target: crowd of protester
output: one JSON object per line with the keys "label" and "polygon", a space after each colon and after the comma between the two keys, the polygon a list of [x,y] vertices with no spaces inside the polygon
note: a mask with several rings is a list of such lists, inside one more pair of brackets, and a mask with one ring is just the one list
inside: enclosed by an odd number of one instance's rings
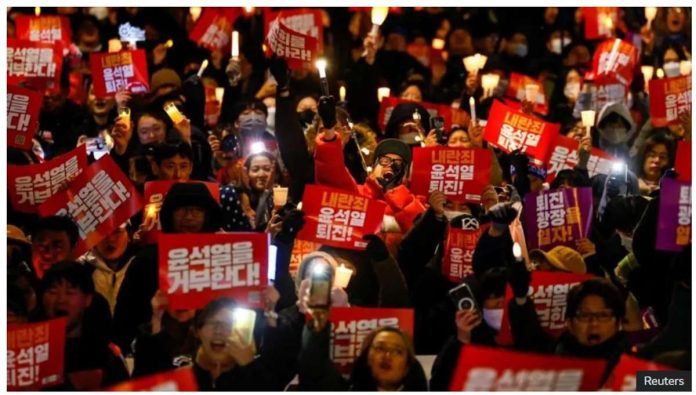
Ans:
{"label": "crowd of protester", "polygon": [[[668,127],[652,126],[644,80],[638,72],[625,100],[609,103],[597,113],[597,124],[586,137],[577,108],[598,42],[585,40],[578,8],[404,8],[390,14],[377,35],[370,34],[370,9],[322,8],[330,96],[323,94],[314,64],[292,72],[283,58],[263,54],[263,10],[258,7],[238,18],[234,26],[243,38],[238,58],[199,47],[187,38],[194,22],[188,8],[42,8],[41,13],[68,16],[77,55],[65,62],[60,90],[45,93],[31,152],[8,147],[9,165],[40,164],[99,136],[107,142],[110,156],[141,193],[147,181],[178,180],[166,196],[159,215],[162,233],[268,232],[277,250],[275,282],[265,290],[252,344],[231,336],[231,313],[241,302],[228,298],[215,299],[202,310],[170,309],[167,296],[159,289],[158,245],[145,243],[142,211],[123,223],[81,257],[73,254],[80,233],[70,218],[21,213],[8,204],[8,323],[27,323],[67,316],[65,373],[99,371],[98,380],[87,386],[73,375],[59,389],[99,389],[134,378],[192,365],[200,390],[448,390],[462,348],[473,345],[608,361],[606,376],[625,353],[678,369],[691,370],[691,246],[674,253],[655,250],[661,182],[674,176],[676,143],[691,138],[691,115]],[[578,166],[559,172],[551,186],[546,183],[546,170],[521,152],[505,153],[483,141],[484,123],[455,124],[439,139],[421,102],[440,103],[469,112],[469,98],[476,99],[477,119],[486,119],[493,100],[501,100],[511,71],[541,80],[550,110],[537,118],[560,124],[561,134],[580,141]],[[288,270],[294,241],[305,221],[299,203],[308,184],[330,186],[387,203],[381,232],[365,237],[367,246],[363,252],[324,246],[304,257],[295,274]],[[529,251],[527,263],[513,256],[513,230],[526,195],[547,189],[591,187],[594,210],[589,236],[580,246]],[[493,153],[491,184],[484,190],[480,204],[453,203],[439,190],[422,197],[411,192],[412,146],[487,148]],[[649,26],[641,8],[621,8],[616,35],[642,44],[638,63],[656,67],[691,58],[691,8],[660,8]],[[150,91],[142,96],[122,91],[109,98],[96,98],[90,80],[89,55],[105,50],[124,22],[144,29],[147,39],[136,44],[147,51]],[[329,356],[330,328],[326,311],[339,306],[411,308],[416,316],[413,338],[397,328],[381,327],[367,335],[349,378],[339,374]],[[540,326],[529,295],[530,270],[593,274],[567,294],[566,328],[559,338],[550,337]],[[473,274],[463,280],[473,291],[478,309],[459,309],[447,293],[458,285],[441,272],[446,231],[473,220],[490,226],[481,235],[472,258]],[[350,266],[355,273],[346,289],[332,288],[330,308],[309,307],[309,275],[316,264]],[[626,180],[601,174],[589,177],[587,163],[591,148],[599,148],[628,164]],[[428,67],[405,51],[409,44],[443,39],[447,58],[442,68]],[[378,126],[380,86],[411,102],[397,105],[383,131]],[[225,88],[217,119],[205,117],[205,87]],[[506,302],[513,336],[512,345],[500,345],[497,338]],[[481,73],[468,73],[462,59],[479,52],[489,58]],[[498,73],[501,82],[490,97],[483,97],[480,75]],[[8,37],[13,37],[15,16],[34,13],[33,8],[8,10]],[[287,205],[274,207],[274,187],[289,187]],[[67,74],[83,73],[82,96],[74,94]],[[162,107],[175,104],[185,119],[174,124]],[[438,355],[427,376],[416,355]],[[219,204],[204,185],[191,180],[212,181],[220,186]],[[345,88],[345,101],[338,100],[339,85]],[[505,287],[511,287],[514,298],[505,300]],[[197,74],[203,60],[210,61],[202,75]],[[130,108],[130,117],[121,116],[121,108]],[[525,101],[523,111],[534,114]]]}

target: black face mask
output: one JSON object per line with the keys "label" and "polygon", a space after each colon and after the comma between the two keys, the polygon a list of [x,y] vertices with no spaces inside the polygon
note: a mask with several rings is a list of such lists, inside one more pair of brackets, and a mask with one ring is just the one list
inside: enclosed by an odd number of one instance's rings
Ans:
{"label": "black face mask", "polygon": [[312,123],[316,115],[316,113],[311,110],[308,109],[297,113],[301,124],[305,128]]}

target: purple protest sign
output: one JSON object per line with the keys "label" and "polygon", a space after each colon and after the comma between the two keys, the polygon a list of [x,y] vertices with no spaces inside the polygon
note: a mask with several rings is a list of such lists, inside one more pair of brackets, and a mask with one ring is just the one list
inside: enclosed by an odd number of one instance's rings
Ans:
{"label": "purple protest sign", "polygon": [[658,224],[656,244],[655,249],[665,251],[681,251],[684,246],[690,244],[691,240],[691,187],[689,182],[680,181],[672,179],[664,179],[661,184],[660,189],[660,195]]}
{"label": "purple protest sign", "polygon": [[591,223],[593,209],[591,188],[567,188],[545,191],[534,194],[530,193],[525,196],[525,233],[528,249],[533,249],[537,248],[547,250],[558,245],[565,245],[576,249],[576,242],[587,237]]}

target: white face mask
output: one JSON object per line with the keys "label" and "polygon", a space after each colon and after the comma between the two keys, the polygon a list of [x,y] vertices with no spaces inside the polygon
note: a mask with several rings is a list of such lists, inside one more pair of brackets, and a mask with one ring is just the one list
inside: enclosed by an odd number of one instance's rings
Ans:
{"label": "white face mask", "polygon": [[665,76],[669,78],[676,77],[680,76],[680,63],[678,62],[668,62],[663,64],[663,68]]}
{"label": "white face mask", "polygon": [[572,100],[576,100],[578,98],[580,91],[581,87],[579,82],[570,82],[565,85],[564,89],[564,93],[565,97]]}
{"label": "white face mask", "polygon": [[503,315],[504,309],[489,309],[483,308],[483,319],[486,323],[489,326],[499,332],[502,326]]}
{"label": "white face mask", "polygon": [[267,126],[267,130],[273,134],[275,134],[275,118],[276,108],[274,107],[268,107],[268,115],[266,120]]}
{"label": "white face mask", "polygon": [[399,140],[400,140],[406,144],[410,145],[414,145],[419,143],[417,139],[418,135],[418,133],[413,132],[409,133],[403,134],[399,136]]}

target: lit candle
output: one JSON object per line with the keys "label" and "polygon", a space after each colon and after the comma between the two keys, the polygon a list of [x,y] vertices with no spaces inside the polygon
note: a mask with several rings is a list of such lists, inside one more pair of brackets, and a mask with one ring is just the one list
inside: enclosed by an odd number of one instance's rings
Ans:
{"label": "lit candle", "polygon": [[224,87],[216,87],[215,90],[215,96],[218,103],[221,104],[223,100],[224,96]]}
{"label": "lit candle", "polygon": [[378,89],[378,101],[381,102],[385,97],[389,97],[390,95],[390,88],[386,87],[381,87],[379,88]]}
{"label": "lit candle", "polygon": [[346,89],[345,86],[340,86],[339,89],[339,99],[341,102],[345,102],[346,93]]}
{"label": "lit candle", "polygon": [[245,13],[248,14],[252,14],[254,11],[254,7],[245,7]]}
{"label": "lit candle", "polygon": [[282,207],[287,203],[288,189],[287,187],[274,187],[273,190],[273,198],[274,208],[278,208]]}
{"label": "lit candle", "polygon": [[323,96],[328,96],[329,94],[328,79],[327,81],[326,73],[327,61],[323,58],[319,58],[315,63],[315,65],[318,70],[320,81],[321,88]]}
{"label": "lit candle", "polygon": [[389,8],[387,7],[372,7],[371,14],[372,27],[370,34],[374,37],[378,36],[379,28],[382,25],[388,14]]}
{"label": "lit candle", "polygon": [[123,47],[121,41],[117,39],[110,39],[108,42],[108,52],[111,53],[117,52],[121,51]]}
{"label": "lit candle", "polygon": [[35,7],[34,12],[35,12],[35,16],[40,16],[41,12],[41,8],[39,7]]}
{"label": "lit candle", "polygon": [[476,110],[475,105],[476,103],[474,98],[470,96],[469,101],[470,113],[471,121],[474,122],[475,122],[476,118]]}
{"label": "lit candle", "polygon": [[346,289],[350,281],[353,271],[342,264],[336,268],[334,282],[333,286],[336,287]]}
{"label": "lit candle", "polygon": [[245,344],[250,345],[253,341],[253,335],[256,317],[256,312],[252,310],[243,308],[234,308],[233,313],[233,333],[237,333],[241,338],[240,340]]}
{"label": "lit candle", "polygon": [[208,65],[208,61],[206,58],[202,63],[197,73],[198,78],[202,78],[201,77],[203,74]]}
{"label": "lit candle", "polygon": [[653,78],[654,68],[655,67],[643,65],[645,66],[641,66],[641,71],[646,82]]}
{"label": "lit candle", "polygon": [[484,97],[490,96],[497,85],[498,85],[500,76],[497,74],[491,73],[482,75],[482,87],[484,91]]}
{"label": "lit candle", "polygon": [[165,46],[166,48],[170,48],[173,47],[173,40],[170,39],[166,41]]}
{"label": "lit candle", "polygon": [[522,250],[520,244],[517,242],[516,241],[513,245],[513,255],[515,259],[517,262],[521,262],[523,261]]}
{"label": "lit candle", "polygon": [[190,8],[190,12],[193,22],[197,21],[201,14],[202,10],[202,8],[200,7],[192,7]]}
{"label": "lit candle", "polygon": [[581,117],[583,126],[586,128],[586,136],[590,136],[591,132],[591,128],[594,126],[595,122],[596,112],[592,110],[588,110],[586,111],[581,111]]}
{"label": "lit candle", "polygon": [[525,85],[525,99],[530,102],[535,103],[537,102],[537,98],[540,90],[540,86],[536,84],[529,84]]}
{"label": "lit candle", "polygon": [[232,34],[232,44],[231,55],[233,59],[238,59],[239,55],[239,35],[238,31],[233,31]]}
{"label": "lit candle", "polygon": [[680,74],[683,75],[687,75],[691,74],[691,70],[692,66],[691,61],[688,60],[684,60],[680,62]]}
{"label": "lit candle", "polygon": [[664,77],[664,72],[662,68],[658,68],[655,73],[656,77],[659,79],[665,78]]}
{"label": "lit candle", "polygon": [[164,109],[167,114],[170,118],[174,124],[178,124],[184,120],[184,116],[180,112],[175,104],[170,102],[170,103],[165,104]]}
{"label": "lit candle", "polygon": [[645,17],[647,21],[647,25],[649,26],[654,19],[655,19],[657,11],[657,7],[645,7]]}
{"label": "lit candle", "polygon": [[466,70],[471,73],[471,72],[476,73],[485,66],[487,60],[487,56],[477,53],[477,54],[470,56],[464,58],[463,60]]}
{"label": "lit candle", "polygon": [[445,45],[445,41],[442,39],[438,38],[434,38],[432,42],[432,48],[437,50],[441,50],[443,49]]}

